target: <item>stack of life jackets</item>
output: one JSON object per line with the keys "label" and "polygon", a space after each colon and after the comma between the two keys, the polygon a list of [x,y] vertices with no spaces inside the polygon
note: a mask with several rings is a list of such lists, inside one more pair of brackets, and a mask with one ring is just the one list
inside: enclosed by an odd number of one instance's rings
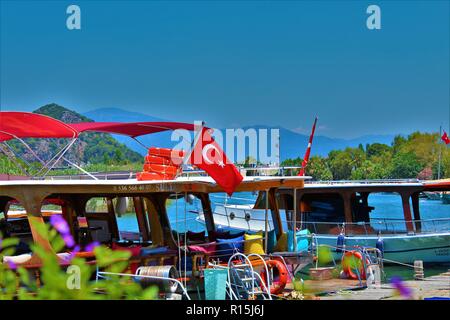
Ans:
{"label": "stack of life jackets", "polygon": [[148,149],[148,153],[145,157],[145,161],[143,171],[136,174],[137,181],[152,180],[172,180],[182,171],[181,167],[185,153],[184,151],[165,148],[160,148],[152,147]]}

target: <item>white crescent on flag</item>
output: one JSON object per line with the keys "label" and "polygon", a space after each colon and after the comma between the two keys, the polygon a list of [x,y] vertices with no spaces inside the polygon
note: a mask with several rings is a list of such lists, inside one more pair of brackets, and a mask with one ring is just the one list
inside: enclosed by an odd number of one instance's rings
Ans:
{"label": "white crescent on flag", "polygon": [[215,163],[208,157],[208,153],[210,149],[211,149],[215,150],[218,154],[219,155],[220,155],[220,151],[216,148],[217,147],[211,144],[205,145],[202,151],[202,155],[204,159],[207,164],[211,164]]}

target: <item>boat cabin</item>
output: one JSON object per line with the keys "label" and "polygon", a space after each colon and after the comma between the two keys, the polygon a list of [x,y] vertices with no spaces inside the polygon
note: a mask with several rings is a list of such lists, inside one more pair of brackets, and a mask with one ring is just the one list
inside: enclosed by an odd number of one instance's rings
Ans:
{"label": "boat cabin", "polygon": [[[296,228],[306,228],[317,234],[339,234],[345,225],[345,234],[377,234],[378,232],[389,233],[390,231],[386,223],[386,217],[381,221],[376,221],[377,217],[373,215],[377,208],[376,194],[392,195],[392,206],[401,207],[402,216],[392,216],[391,226],[396,220],[397,228],[409,232],[420,232],[421,228],[419,201],[420,194],[424,189],[424,184],[417,181],[405,182],[367,182],[340,182],[318,183],[306,183],[304,188],[295,190],[296,194],[296,216],[293,217],[294,189],[281,188],[278,192],[278,196],[281,209],[286,209],[286,220],[292,230],[294,221]],[[387,211],[386,203],[381,206]]]}

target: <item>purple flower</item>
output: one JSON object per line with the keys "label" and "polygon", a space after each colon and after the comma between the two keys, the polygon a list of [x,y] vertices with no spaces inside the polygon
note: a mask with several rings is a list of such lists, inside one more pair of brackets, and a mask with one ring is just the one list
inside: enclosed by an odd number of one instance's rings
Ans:
{"label": "purple flower", "polygon": [[70,253],[69,259],[67,260],[71,261],[74,257],[75,259],[76,253],[80,252],[80,245],[79,247],[78,245],[74,247]]}
{"label": "purple flower", "polygon": [[87,252],[93,251],[96,247],[100,246],[100,243],[97,241],[95,241],[89,244],[85,247],[85,251],[89,251]]}
{"label": "purple flower", "polygon": [[72,248],[75,244],[75,240],[74,240],[72,235],[70,233],[68,234],[62,235],[63,241],[64,239],[65,244],[68,248]]}
{"label": "purple flower", "polygon": [[50,222],[51,224],[61,235],[70,234],[70,230],[69,226],[64,218],[60,215],[52,215],[50,218]]}
{"label": "purple flower", "polygon": [[402,278],[397,276],[395,276],[391,278],[391,283],[396,290],[398,291],[401,296],[409,299],[413,297],[412,291],[411,288],[407,287],[402,280]]}
{"label": "purple flower", "polygon": [[16,270],[17,268],[17,266],[13,261],[9,260],[7,262],[10,269],[12,270]]}
{"label": "purple flower", "polygon": [[75,244],[75,242],[72,235],[71,235],[69,226],[65,219],[60,215],[52,215],[50,218],[50,222],[53,227],[59,232],[63,239],[67,247],[72,248]]}

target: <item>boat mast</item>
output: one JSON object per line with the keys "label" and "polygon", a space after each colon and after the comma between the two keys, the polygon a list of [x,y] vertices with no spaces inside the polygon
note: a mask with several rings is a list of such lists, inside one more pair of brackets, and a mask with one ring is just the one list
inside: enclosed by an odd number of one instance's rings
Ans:
{"label": "boat mast", "polygon": [[441,142],[440,142],[442,135],[442,125],[440,125],[438,146],[439,150],[438,157],[438,175],[437,177],[439,181],[441,174],[441,148]]}

